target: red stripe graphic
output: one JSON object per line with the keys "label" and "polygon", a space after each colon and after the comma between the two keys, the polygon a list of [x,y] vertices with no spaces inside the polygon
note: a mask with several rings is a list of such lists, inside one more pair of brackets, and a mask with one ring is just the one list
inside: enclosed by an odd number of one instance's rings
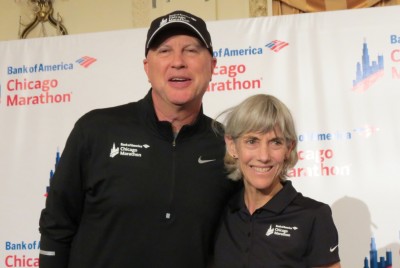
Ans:
{"label": "red stripe graphic", "polygon": [[85,56],[76,61],[79,63],[79,64],[85,68],[89,67],[92,64],[96,61],[97,61],[97,59],[87,56]]}
{"label": "red stripe graphic", "polygon": [[289,45],[289,43],[283,41],[275,40],[271,42],[266,45],[269,48],[273,51],[276,52],[278,52],[283,48]]}

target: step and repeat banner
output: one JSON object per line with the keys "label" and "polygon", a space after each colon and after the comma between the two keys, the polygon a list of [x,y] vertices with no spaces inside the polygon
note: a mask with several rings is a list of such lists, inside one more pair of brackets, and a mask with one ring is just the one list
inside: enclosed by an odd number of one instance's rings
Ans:
{"label": "step and repeat banner", "polygon": [[[262,93],[275,95],[289,106],[296,121],[299,145],[299,163],[289,172],[295,187],[303,194],[331,205],[335,222],[339,230],[342,267],[349,268],[374,267],[400,267],[400,204],[399,200],[400,181],[400,6],[356,10],[209,22],[209,28],[213,38],[214,56],[219,60],[204,100],[204,110],[211,117],[251,95]],[[0,42],[0,209],[1,213],[0,252],[0,267],[38,267],[39,236],[38,225],[39,215],[45,203],[48,187],[68,135],[77,119],[89,110],[117,105],[138,100],[146,94],[150,86],[143,70],[144,48],[146,28],[120,31]]]}

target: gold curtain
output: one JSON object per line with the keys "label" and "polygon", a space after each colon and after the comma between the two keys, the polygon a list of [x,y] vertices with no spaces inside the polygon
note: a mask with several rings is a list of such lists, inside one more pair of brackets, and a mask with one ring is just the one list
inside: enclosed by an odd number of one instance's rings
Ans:
{"label": "gold curtain", "polygon": [[329,11],[347,9],[364,8],[381,6],[400,5],[400,0],[273,0],[272,4],[273,14],[274,15],[296,14],[303,13],[314,12]]}

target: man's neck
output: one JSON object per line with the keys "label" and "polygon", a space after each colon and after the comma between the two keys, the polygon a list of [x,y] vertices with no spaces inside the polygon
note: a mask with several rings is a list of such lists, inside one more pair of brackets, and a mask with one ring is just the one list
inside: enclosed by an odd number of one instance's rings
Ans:
{"label": "man's neck", "polygon": [[159,105],[155,105],[155,112],[158,119],[158,120],[163,121],[167,121],[171,123],[173,130],[174,133],[178,133],[183,126],[193,124],[196,119],[200,110],[200,107],[196,109],[189,109],[181,106],[171,107],[159,107]]}

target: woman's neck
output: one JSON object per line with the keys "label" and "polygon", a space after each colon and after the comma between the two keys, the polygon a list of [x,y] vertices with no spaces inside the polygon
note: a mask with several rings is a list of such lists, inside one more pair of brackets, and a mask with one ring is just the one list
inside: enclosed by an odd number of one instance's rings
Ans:
{"label": "woman's neck", "polygon": [[260,190],[253,187],[249,187],[245,186],[244,197],[244,201],[249,212],[252,215],[255,211],[263,206],[269,202],[283,187],[282,183],[278,181],[278,183],[273,186],[272,186],[267,189]]}

